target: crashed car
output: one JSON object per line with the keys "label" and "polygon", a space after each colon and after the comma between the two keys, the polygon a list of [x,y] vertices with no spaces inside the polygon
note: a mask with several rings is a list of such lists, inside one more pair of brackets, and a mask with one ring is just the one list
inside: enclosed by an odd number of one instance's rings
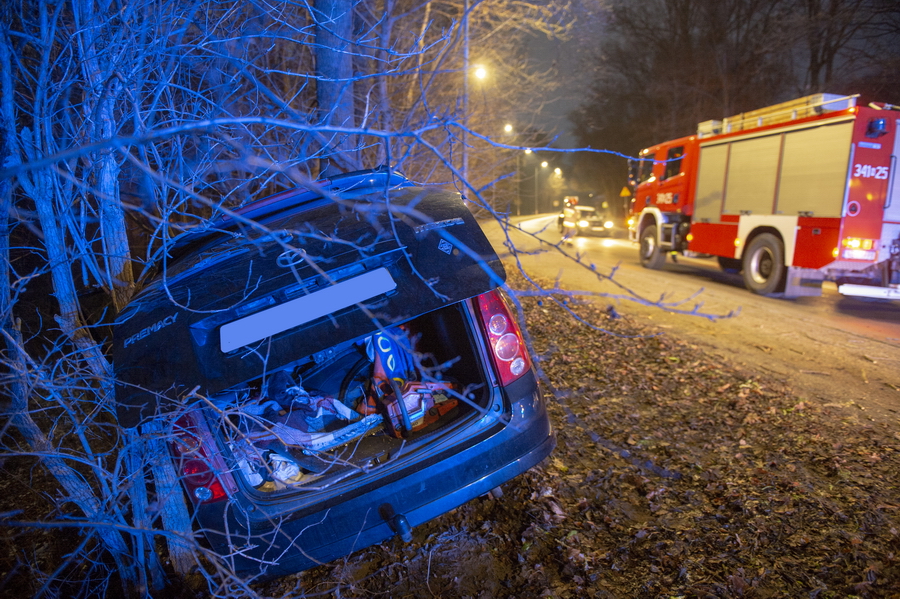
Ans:
{"label": "crashed car", "polygon": [[381,170],[346,174],[260,200],[174,240],[159,262],[158,274],[118,316],[113,332],[118,417],[129,428],[150,421],[168,423],[171,454],[192,507],[195,527],[235,571],[268,577],[306,569],[395,536],[410,541],[412,528],[492,490],[543,460],[555,444],[541,392],[514,312],[500,287],[506,277],[501,263],[459,194],[416,186],[397,173]]}

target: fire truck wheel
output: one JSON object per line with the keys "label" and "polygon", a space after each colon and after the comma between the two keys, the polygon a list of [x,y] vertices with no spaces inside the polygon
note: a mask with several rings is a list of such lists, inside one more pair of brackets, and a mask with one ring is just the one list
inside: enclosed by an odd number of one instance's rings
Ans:
{"label": "fire truck wheel", "polygon": [[665,254],[660,250],[657,238],[657,227],[654,225],[649,225],[642,230],[640,238],[640,259],[642,266],[652,269],[658,269],[662,267],[665,261]]}
{"label": "fire truck wheel", "polygon": [[769,295],[783,291],[786,272],[784,264],[784,251],[782,243],[776,236],[768,233],[763,233],[753,239],[748,246],[743,255],[743,276],[746,287],[752,292],[762,295]]}

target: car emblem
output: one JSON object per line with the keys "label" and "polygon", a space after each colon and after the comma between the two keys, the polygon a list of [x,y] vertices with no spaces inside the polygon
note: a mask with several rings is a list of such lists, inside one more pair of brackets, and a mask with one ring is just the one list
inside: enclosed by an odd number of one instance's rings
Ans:
{"label": "car emblem", "polygon": [[277,266],[284,268],[290,268],[302,263],[305,259],[304,254],[299,250],[288,249],[277,256],[276,262]]}

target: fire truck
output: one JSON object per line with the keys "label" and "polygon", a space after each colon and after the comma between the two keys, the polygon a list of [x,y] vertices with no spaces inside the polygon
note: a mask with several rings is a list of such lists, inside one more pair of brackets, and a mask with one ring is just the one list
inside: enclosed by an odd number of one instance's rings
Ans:
{"label": "fire truck", "polygon": [[715,256],[723,270],[742,273],[745,286],[756,294],[785,297],[821,295],[823,280],[835,281],[841,294],[900,299],[900,187],[896,180],[896,163],[900,148],[900,112],[896,106],[881,104],[858,105],[858,96],[818,94],[730,117],[698,124],[697,134],[645,148],[631,164],[630,181],[633,189],[629,233],[631,240],[640,244],[640,261],[646,268],[659,269],[668,255]]}

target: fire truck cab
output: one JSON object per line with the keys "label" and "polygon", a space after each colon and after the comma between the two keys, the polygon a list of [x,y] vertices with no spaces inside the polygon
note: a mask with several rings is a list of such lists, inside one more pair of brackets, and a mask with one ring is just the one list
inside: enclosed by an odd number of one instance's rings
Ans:
{"label": "fire truck cab", "polygon": [[758,294],[791,296],[820,295],[823,280],[834,280],[843,294],[900,299],[900,194],[895,183],[896,157],[900,151],[899,114],[888,105],[856,106],[856,97],[819,94],[698,126],[697,134],[652,146],[642,151],[632,166],[631,239],[640,243],[640,261],[647,268],[660,268],[670,252],[716,256],[723,269],[743,272],[745,287]]}

